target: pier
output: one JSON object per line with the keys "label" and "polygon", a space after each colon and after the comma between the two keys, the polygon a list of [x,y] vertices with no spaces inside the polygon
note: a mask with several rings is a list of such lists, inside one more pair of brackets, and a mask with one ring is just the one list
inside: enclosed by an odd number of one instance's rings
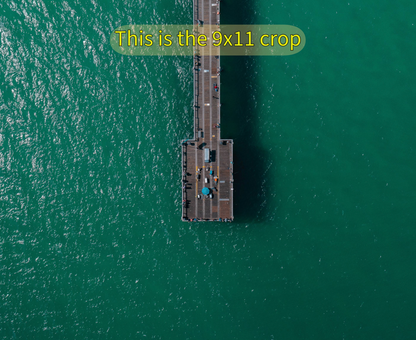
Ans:
{"label": "pier", "polygon": [[[227,222],[234,220],[233,211],[233,139],[221,139],[221,117],[220,113],[221,105],[221,86],[220,82],[221,76],[220,55],[201,55],[195,48],[193,59],[194,81],[194,139],[183,140],[181,144],[182,160],[182,221],[222,221]],[[220,2],[215,0],[194,0],[193,7],[193,16],[194,24],[199,26],[208,25],[220,26]]]}

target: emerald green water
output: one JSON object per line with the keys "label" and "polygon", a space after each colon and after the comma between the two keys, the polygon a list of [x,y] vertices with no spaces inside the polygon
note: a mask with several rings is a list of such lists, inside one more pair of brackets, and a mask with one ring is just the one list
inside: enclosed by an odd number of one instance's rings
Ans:
{"label": "emerald green water", "polygon": [[415,114],[415,3],[408,1],[394,4],[383,1],[316,2],[224,1],[221,8],[222,23],[289,24],[303,29],[308,42],[301,53],[286,57],[222,57],[222,137],[235,139],[235,223],[181,223],[180,140],[192,135],[192,59],[175,57],[130,58],[116,54],[108,43],[111,30],[123,24],[191,23],[192,3],[188,1],[38,1],[0,2],[0,295],[0,339],[404,339],[415,339],[415,240]]}

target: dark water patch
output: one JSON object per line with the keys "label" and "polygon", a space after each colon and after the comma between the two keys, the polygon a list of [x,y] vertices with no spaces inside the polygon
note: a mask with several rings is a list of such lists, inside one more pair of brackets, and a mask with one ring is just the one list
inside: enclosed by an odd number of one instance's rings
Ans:
{"label": "dark water patch", "polygon": [[[234,138],[234,189],[234,214],[236,222],[248,222],[254,219],[261,221],[266,220],[261,213],[262,207],[265,203],[265,192],[262,184],[269,181],[265,174],[267,166],[265,161],[267,157],[267,153],[262,146],[258,127],[259,123],[257,103],[258,97],[258,78],[256,70],[258,66],[258,58],[248,57],[222,57],[221,62],[223,70],[221,81],[222,89],[221,117],[222,125],[222,138]],[[221,3],[221,24],[248,24],[253,23],[255,10],[254,3],[250,1],[240,6],[234,6],[230,3]]]}
{"label": "dark water patch", "polygon": [[234,175],[235,185],[234,200],[235,204],[234,213],[237,222],[247,222],[253,219],[264,220],[259,212],[265,199],[265,195],[262,184],[268,178],[265,178],[267,152],[262,148],[258,128],[258,118],[256,104],[256,78],[253,71],[256,67],[256,59],[248,57],[223,57],[224,73],[222,80],[222,137],[229,137],[234,139]]}

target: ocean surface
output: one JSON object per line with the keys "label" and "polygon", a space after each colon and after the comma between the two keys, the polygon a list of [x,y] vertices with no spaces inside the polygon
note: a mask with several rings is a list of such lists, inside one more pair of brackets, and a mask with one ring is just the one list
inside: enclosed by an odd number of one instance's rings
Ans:
{"label": "ocean surface", "polygon": [[0,339],[239,339],[367,339],[416,339],[416,211],[415,207],[416,169],[416,22],[414,1],[315,1],[223,0],[221,8],[222,24],[291,24],[304,30],[307,46],[297,55],[282,57],[222,57],[222,137],[235,139],[235,223],[181,223],[180,140],[192,137],[192,61],[190,57],[126,57],[112,51],[108,40],[113,29],[126,24],[192,24],[191,0],[66,0],[13,0],[0,3]]}

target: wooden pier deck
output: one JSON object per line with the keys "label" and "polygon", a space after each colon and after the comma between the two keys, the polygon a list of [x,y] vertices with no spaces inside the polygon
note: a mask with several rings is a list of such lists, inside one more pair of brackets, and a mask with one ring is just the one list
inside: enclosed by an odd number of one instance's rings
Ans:
{"label": "wooden pier deck", "polygon": [[[220,75],[221,71],[219,55],[199,55],[196,49],[193,60],[194,64],[194,139],[182,141],[182,221],[233,221],[233,140],[220,138],[221,126],[220,116],[221,100],[221,92]],[[220,3],[215,0],[194,0],[194,24],[211,25],[220,25]],[[210,149],[210,162],[205,162],[205,148]],[[206,186],[210,191],[209,195],[202,194],[202,190]]]}

